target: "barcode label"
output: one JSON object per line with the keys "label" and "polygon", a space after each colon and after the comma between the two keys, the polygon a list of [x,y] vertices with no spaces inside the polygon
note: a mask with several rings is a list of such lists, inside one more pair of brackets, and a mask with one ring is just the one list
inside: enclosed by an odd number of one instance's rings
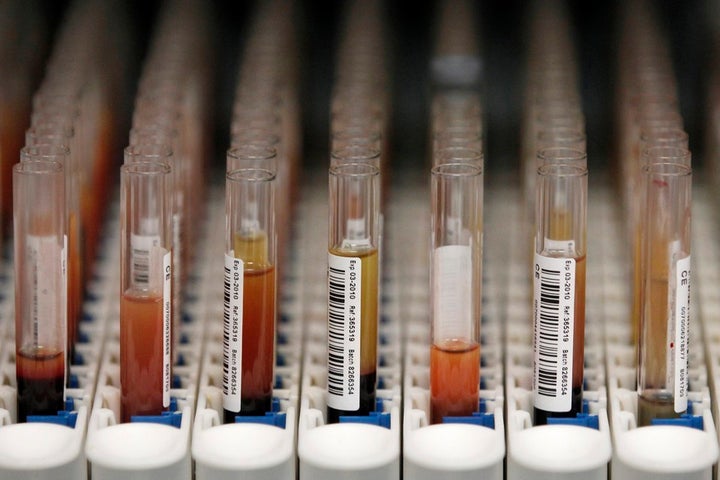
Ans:
{"label": "barcode label", "polygon": [[536,254],[534,268],[534,299],[533,303],[534,325],[534,375],[533,380],[534,406],[539,409],[552,412],[566,412],[571,409],[572,399],[572,374],[573,352],[575,283],[575,260],[571,258],[556,258]]}
{"label": "barcode label", "polygon": [[439,341],[445,339],[472,339],[472,307],[473,303],[472,294],[472,270],[471,247],[462,245],[446,245],[433,250],[433,310],[434,340]]}
{"label": "barcode label", "polygon": [[167,408],[170,403],[171,373],[171,317],[172,293],[171,289],[172,267],[171,258],[172,254],[168,251],[163,256],[163,331],[163,407]]}
{"label": "barcode label", "polygon": [[160,247],[160,236],[156,235],[143,235],[131,234],[131,273],[132,285],[137,288],[150,288],[151,255],[154,248]]}
{"label": "barcode label", "polygon": [[359,392],[360,360],[361,304],[361,282],[362,278],[361,259],[357,257],[345,257],[328,253],[328,260],[328,395],[327,406],[337,409],[353,411],[359,408],[360,396]]}
{"label": "barcode label", "polygon": [[674,351],[674,409],[676,413],[681,413],[687,410],[688,399],[689,335],[690,311],[690,288],[691,280],[690,257],[689,255],[675,262],[675,329],[674,336],[670,336],[670,340],[674,339],[674,346],[671,342],[670,349]]}
{"label": "barcode label", "polygon": [[242,345],[243,299],[243,285],[244,265],[243,261],[232,254],[226,254],[224,265],[224,318],[223,341],[223,409],[233,412],[241,412]]}

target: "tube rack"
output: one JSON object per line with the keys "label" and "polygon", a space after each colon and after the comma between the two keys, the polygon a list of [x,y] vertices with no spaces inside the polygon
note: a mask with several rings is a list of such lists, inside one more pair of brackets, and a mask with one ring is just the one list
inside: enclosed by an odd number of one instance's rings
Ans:
{"label": "tube rack", "polygon": [[[109,212],[103,246],[88,288],[77,358],[71,368],[73,388],[68,389],[68,414],[59,415],[52,423],[14,424],[15,412],[12,283],[6,264],[0,278],[4,293],[0,301],[0,474],[4,478],[124,478],[131,472],[137,479],[166,475],[185,479],[268,478],[400,478],[401,466],[404,478],[575,478],[666,478],[711,478],[718,457],[717,408],[720,332],[717,323],[720,299],[714,288],[720,278],[720,252],[713,242],[718,236],[711,189],[700,182],[695,188],[693,326],[697,346],[691,350],[691,399],[693,414],[702,421],[702,428],[656,426],[635,428],[635,374],[626,313],[628,300],[621,243],[623,238],[611,192],[603,179],[592,179],[589,203],[589,244],[585,387],[588,412],[597,419],[598,428],[553,425],[533,428],[530,418],[530,358],[529,291],[521,231],[523,219],[518,191],[505,176],[487,183],[482,338],[482,402],[495,427],[453,424],[427,426],[429,344],[426,179],[418,172],[397,181],[388,198],[384,238],[379,396],[382,406],[375,425],[353,424],[324,425],[325,391],[325,259],[326,191],[322,172],[313,172],[297,206],[292,248],[281,290],[275,391],[276,413],[268,423],[284,417],[284,427],[259,423],[220,425],[219,346],[221,291],[217,285],[223,217],[221,188],[212,189],[195,271],[189,278],[172,393],[176,405],[166,424],[115,424],[119,407],[117,323],[118,260],[116,208]],[[662,448],[646,448],[647,437],[660,439],[670,435]]]}

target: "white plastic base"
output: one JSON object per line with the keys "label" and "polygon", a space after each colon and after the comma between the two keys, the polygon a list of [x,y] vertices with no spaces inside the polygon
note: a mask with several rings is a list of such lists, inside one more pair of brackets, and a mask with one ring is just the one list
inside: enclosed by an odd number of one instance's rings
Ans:
{"label": "white plastic base", "polygon": [[612,479],[617,480],[655,480],[659,478],[665,479],[692,480],[711,479],[713,467],[718,458],[718,443],[714,422],[709,407],[703,410],[703,430],[687,427],[658,425],[636,428],[634,407],[637,403],[637,392],[611,387],[613,413],[613,439],[615,447],[612,465]]}
{"label": "white plastic base", "polygon": [[181,404],[182,420],[179,428],[167,425],[151,423],[115,423],[120,409],[111,409],[103,406],[119,404],[119,390],[109,386],[98,389],[94,410],[90,419],[85,453],[90,464],[91,477],[95,480],[125,480],[129,478],[155,480],[162,478],[178,480],[190,480],[192,476],[190,449],[190,437],[192,422],[192,413],[193,397],[182,391],[170,391],[175,398],[182,398]]}
{"label": "white plastic base", "polygon": [[399,408],[393,407],[391,415],[391,428],[355,423],[345,423],[322,425],[322,421],[318,422],[318,415],[323,416],[319,410],[308,411],[300,418],[298,455],[300,460],[300,478],[310,480],[366,479],[371,480],[395,480],[399,478],[400,454],[400,439]]}
{"label": "white plastic base", "polygon": [[495,429],[471,424],[439,424],[426,426],[408,431],[406,422],[403,477],[418,480],[431,480],[439,478],[458,480],[465,479],[488,479],[501,480],[503,476],[503,459],[505,455],[505,448],[502,407],[494,411]]}
{"label": "white plastic base", "polygon": [[204,387],[200,393],[192,440],[192,456],[195,462],[195,479],[201,480],[247,479],[252,480],[291,480],[295,478],[296,464],[295,447],[296,443],[297,393],[283,392],[288,396],[290,405],[285,411],[286,428],[282,428],[263,424],[249,423],[221,424],[220,413],[214,408],[204,408],[207,396],[221,396],[221,392],[215,387]]}
{"label": "white plastic base", "polygon": [[[87,468],[83,449],[88,415],[87,407],[83,406],[78,411],[75,428],[47,423],[23,423],[6,425],[0,428],[0,477],[4,480],[37,480],[41,479],[54,480],[74,480],[87,478]],[[9,414],[4,417],[9,420]]]}

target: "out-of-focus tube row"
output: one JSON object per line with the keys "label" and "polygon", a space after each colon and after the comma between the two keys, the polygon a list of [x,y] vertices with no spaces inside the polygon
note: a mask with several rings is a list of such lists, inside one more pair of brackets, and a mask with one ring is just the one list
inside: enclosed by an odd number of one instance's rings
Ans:
{"label": "out-of-focus tube row", "polygon": [[[424,272],[413,271],[405,291],[404,304],[409,301],[418,308],[406,312],[405,380],[403,456],[405,474],[413,478],[467,478],[471,476],[502,479],[505,435],[503,414],[504,402],[501,354],[497,347],[502,343],[498,314],[501,309],[497,297],[487,298],[483,289],[501,286],[498,275],[484,275],[483,256],[485,247],[484,234],[487,224],[484,218],[483,130],[480,82],[482,74],[476,22],[477,6],[470,2],[438,2],[440,15],[434,27],[435,45],[430,67],[432,84],[428,148],[430,189],[418,189],[428,200],[430,222],[402,222],[421,215],[398,215],[395,221],[402,224],[400,246],[418,242],[426,252],[407,250],[395,252],[402,264],[424,268]],[[500,265],[491,261],[490,269],[496,274]],[[443,447],[450,443],[457,445],[452,450]],[[409,182],[405,187],[419,187]],[[412,241],[407,235],[419,237]]]}
{"label": "out-of-focus tube row", "polygon": [[185,291],[193,266],[195,246],[206,217],[204,189],[210,145],[210,75],[213,67],[210,43],[210,11],[203,2],[174,1],[162,4],[142,69],[134,104],[128,145],[125,149],[121,172],[119,249],[121,254],[113,271],[117,289],[107,319],[108,327],[89,427],[86,453],[93,478],[115,478],[147,469],[175,478],[190,478],[192,473],[189,447],[200,367],[201,342],[194,340],[203,333],[204,316],[192,310],[198,297]]}
{"label": "out-of-focus tube row", "polygon": [[[383,226],[387,214],[389,177],[389,115],[390,99],[388,86],[385,5],[380,1],[350,1],[342,11],[330,103],[329,172],[327,240],[318,239],[307,247],[318,252],[318,264],[326,269],[311,273],[323,287],[320,296],[306,299],[314,310],[312,317],[306,317],[310,334],[306,337],[298,443],[300,478],[335,478],[356,470],[365,478],[395,478],[400,469],[400,343],[394,263],[387,260],[386,249],[391,241],[391,235]],[[327,244],[325,252],[316,247]]]}
{"label": "out-of-focus tube row", "polygon": [[[3,164],[16,162],[12,182],[14,218],[15,270],[14,280],[15,306],[7,312],[9,318],[15,317],[14,328],[10,323],[4,340],[16,349],[4,349],[1,363],[7,395],[4,399],[2,438],[4,456],[0,461],[3,476],[20,479],[44,474],[49,478],[75,478],[87,475],[84,445],[104,335],[105,319],[92,313],[90,283],[96,274],[92,269],[100,243],[100,233],[107,203],[112,191],[110,170],[122,113],[120,102],[124,89],[128,43],[125,12],[119,3],[80,1],[71,3],[58,24],[53,46],[39,87],[31,97],[27,75],[34,68],[36,52],[25,51],[26,41],[6,45],[21,46],[5,56],[8,68],[18,68],[17,84],[4,90],[3,106],[16,110],[3,136]],[[23,123],[23,100],[14,96],[24,91],[32,111],[20,153],[5,143]],[[17,21],[15,28],[27,25],[29,19],[13,2],[7,2],[3,21]],[[13,67],[13,55],[27,55],[27,65]],[[38,42],[37,31],[28,36],[28,43]],[[47,183],[52,171],[58,183]],[[115,51],[116,55],[106,56],[105,51]],[[82,308],[87,299],[88,311]]]}
{"label": "out-of-focus tube row", "polygon": [[[618,194],[622,229],[621,236],[606,238],[605,252],[618,252],[622,270],[612,271],[606,267],[605,304],[607,329],[608,381],[614,454],[611,465],[613,478],[653,478],[660,469],[680,478],[708,478],[718,455],[717,438],[711,409],[705,349],[692,347],[693,339],[703,338],[697,290],[691,262],[692,175],[688,136],[684,130],[672,60],[666,34],[652,2],[635,1],[626,3],[620,10],[617,68],[612,180]],[[627,288],[615,287],[619,276]]]}
{"label": "out-of-focus tube row", "polygon": [[[117,2],[97,3],[79,0],[69,8],[59,27],[51,55],[46,65],[42,82],[32,98],[32,112],[30,125],[25,134],[26,149],[36,150],[46,155],[59,148],[68,150],[64,162],[66,219],[67,223],[67,357],[70,365],[74,360],[74,353],[86,282],[91,274],[102,221],[111,190],[111,172],[119,127],[122,120],[120,101],[125,88],[121,80],[127,67],[121,63],[128,49],[124,13]],[[109,49],[117,51],[117,56],[103,55]]]}
{"label": "out-of-focus tube row", "polygon": [[207,257],[208,289],[211,293],[206,314],[208,325],[193,440],[193,454],[197,478],[210,479],[238,475],[248,478],[294,478],[301,357],[301,280],[290,254],[294,246],[294,215],[301,155],[298,85],[298,48],[295,27],[291,22],[295,1],[278,0],[258,4],[249,19],[235,87],[230,128],[230,144],[225,157],[225,213],[214,228],[224,232],[223,237],[207,245],[213,257]]}
{"label": "out-of-focus tube row", "polygon": [[11,0],[3,3],[0,7],[0,68],[2,72],[0,84],[0,108],[3,112],[0,116],[0,189],[0,209],[2,213],[2,226],[5,237],[12,221],[12,168],[19,158],[19,153],[25,141],[24,133],[30,124],[30,117],[32,109],[32,95],[41,79],[43,64],[49,49],[50,31],[48,11],[40,1]]}
{"label": "out-of-focus tube row", "polygon": [[[369,2],[355,1],[347,2],[341,16],[339,40],[335,53],[336,63],[331,85],[330,116],[330,164],[347,163],[371,163],[381,170],[381,186],[389,186],[391,144],[390,131],[391,100],[389,86],[389,50],[387,41],[383,2],[374,0]],[[385,191],[381,198],[385,199]]]}
{"label": "out-of-focus tube row", "polygon": [[579,89],[579,71],[576,52],[567,9],[561,1],[546,2],[531,2],[531,9],[527,18],[527,39],[520,148],[520,173],[524,190],[528,228],[527,237],[531,243],[535,234],[534,225],[537,168],[544,162],[543,150],[551,148],[561,148],[586,152],[585,120]]}
{"label": "out-of-focus tube row", "polygon": [[[278,254],[278,279],[282,278],[282,272],[289,249],[293,210],[293,206],[297,200],[298,173],[302,159],[302,148],[299,89],[299,66],[300,52],[297,36],[297,25],[292,20],[298,7],[294,0],[275,0],[268,2],[258,2],[251,16],[240,58],[237,79],[235,86],[230,131],[230,148],[227,155],[226,171],[254,166],[274,170],[277,177],[277,188],[276,215]],[[244,161],[232,152],[238,148],[254,148],[256,153],[246,152]],[[259,151],[260,147],[274,151],[274,158],[268,162],[262,161],[265,154]]]}
{"label": "out-of-focus tube row", "polygon": [[[516,239],[508,250],[509,273],[505,287],[509,291],[504,313],[507,326],[505,365],[505,384],[507,399],[507,479],[548,478],[561,472],[569,478],[606,478],[611,451],[605,382],[602,318],[597,305],[587,299],[597,283],[588,281],[596,267],[588,244],[588,178],[585,125],[579,89],[579,71],[569,13],[563,2],[534,2],[527,18],[527,49],[520,148],[521,199],[520,220],[509,237]],[[578,448],[571,453],[562,447],[566,442]]]}

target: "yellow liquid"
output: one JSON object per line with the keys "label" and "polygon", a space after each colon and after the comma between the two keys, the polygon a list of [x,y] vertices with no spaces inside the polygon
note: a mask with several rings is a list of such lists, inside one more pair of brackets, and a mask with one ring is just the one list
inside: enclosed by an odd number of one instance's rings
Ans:
{"label": "yellow liquid", "polygon": [[641,317],[640,332],[641,330],[640,357],[641,378],[639,387],[643,390],[645,389],[662,390],[666,388],[668,329],[669,314],[668,305],[668,293],[669,269],[667,247],[667,242],[660,241],[651,243],[650,248],[656,251],[650,253],[654,261],[649,265],[650,271],[649,287],[646,291],[647,297],[643,299],[647,314]]}
{"label": "yellow liquid", "polygon": [[270,266],[268,248],[268,239],[265,232],[257,232],[250,235],[246,235],[236,232],[233,237],[233,242],[234,256],[243,260],[245,269],[253,270],[260,269],[264,269]]}
{"label": "yellow liquid", "polygon": [[361,269],[361,341],[360,348],[361,354],[360,371],[362,375],[376,372],[377,364],[378,296],[378,254],[377,249],[352,250],[335,248],[330,250],[331,254],[343,257],[360,257]]}

